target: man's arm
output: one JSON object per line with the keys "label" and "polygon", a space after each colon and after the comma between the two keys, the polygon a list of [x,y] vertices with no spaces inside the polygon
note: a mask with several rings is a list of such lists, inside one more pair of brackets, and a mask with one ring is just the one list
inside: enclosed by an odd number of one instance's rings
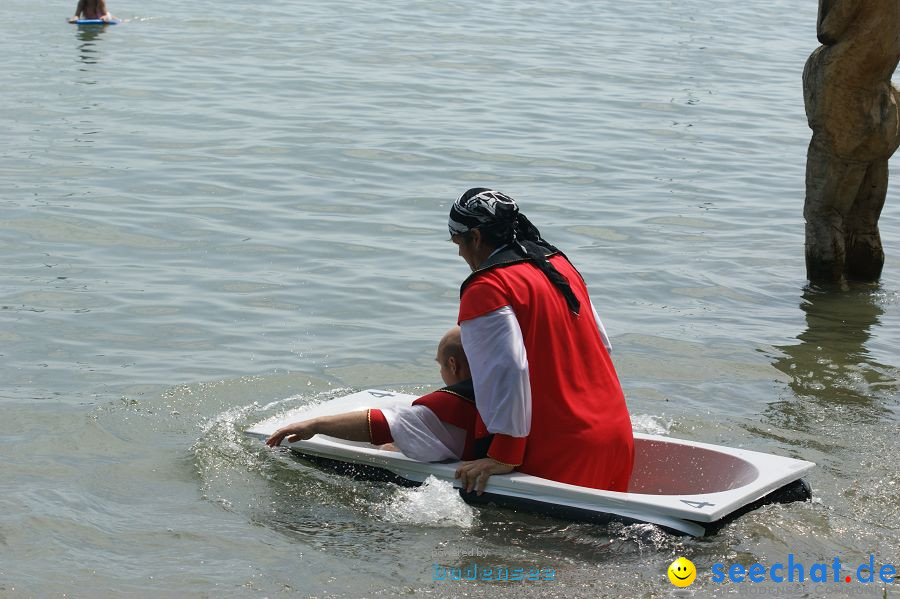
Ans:
{"label": "man's arm", "polygon": [[489,432],[523,437],[529,435],[531,420],[531,394],[528,361],[522,333],[515,315],[510,306],[504,306],[494,311],[460,323],[462,343],[472,372],[476,403],[479,413]]}
{"label": "man's arm", "polygon": [[479,495],[483,492],[490,476],[510,472],[522,463],[531,421],[531,393],[527,358],[522,333],[515,315],[508,305],[491,312],[460,323],[463,344],[472,372],[477,407],[487,430],[495,435],[488,452],[488,457],[464,463],[454,473],[468,493],[476,489]]}
{"label": "man's arm", "polygon": [[80,17],[84,9],[85,0],[79,0],[76,6],[75,12],[73,16],[68,20],[71,22],[77,21]]}
{"label": "man's arm", "polygon": [[278,446],[287,437],[288,443],[308,439],[317,434],[321,434],[352,441],[371,442],[368,421],[368,410],[363,410],[335,415],[316,418],[291,424],[278,430],[266,440],[266,444],[271,447]]}
{"label": "man's arm", "polygon": [[608,335],[602,322],[592,302],[591,301],[591,306],[592,312],[600,334],[602,342],[607,351],[607,353],[611,353],[612,349],[611,343],[609,339]]}
{"label": "man's arm", "polygon": [[425,462],[459,459],[465,443],[465,431],[452,425],[441,422],[431,410],[424,406],[413,405],[381,410],[372,409],[316,418],[291,424],[276,431],[265,443],[272,447],[278,446],[286,437],[289,443],[307,439],[317,434],[322,434],[341,439],[379,444],[391,443],[396,447],[384,449],[400,451],[410,458]]}
{"label": "man's arm", "polygon": [[116,18],[109,12],[109,11],[105,4],[105,0],[100,0],[99,7],[102,14],[100,18],[105,21],[110,21]]}

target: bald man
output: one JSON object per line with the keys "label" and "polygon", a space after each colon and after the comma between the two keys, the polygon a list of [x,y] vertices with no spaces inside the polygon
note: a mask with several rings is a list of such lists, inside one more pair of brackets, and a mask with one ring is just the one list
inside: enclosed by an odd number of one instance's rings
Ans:
{"label": "bald man", "polygon": [[350,412],[293,423],[276,431],[265,443],[271,447],[276,447],[286,438],[290,442],[308,439],[318,433],[347,440],[368,442],[391,449],[395,448],[410,458],[426,462],[450,460],[471,460],[485,455],[491,439],[477,414],[469,365],[462,347],[459,327],[454,327],[443,336],[438,346],[436,357],[445,387],[415,400],[410,406]]}

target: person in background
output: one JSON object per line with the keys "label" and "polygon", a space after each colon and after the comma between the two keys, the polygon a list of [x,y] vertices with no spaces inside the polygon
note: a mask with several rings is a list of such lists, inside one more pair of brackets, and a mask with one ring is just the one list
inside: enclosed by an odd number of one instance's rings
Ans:
{"label": "person in background", "polygon": [[482,187],[467,190],[451,207],[448,229],[460,255],[474,272],[462,283],[459,315],[462,343],[471,366],[477,410],[487,432],[493,435],[485,458],[464,463],[455,471],[464,488],[482,493],[491,475],[518,471],[547,479],[592,488],[626,492],[634,460],[632,427],[621,387],[609,354],[610,344],[581,276],[564,254],[541,238],[539,230],[522,214],[513,198]]}
{"label": "person in background", "polygon": [[108,21],[114,20],[117,18],[110,14],[106,6],[105,0],[78,0],[74,15],[69,18],[69,22],[73,23],[81,19],[99,20]]}
{"label": "person in background", "polygon": [[[469,365],[462,347],[459,327],[454,327],[443,336],[437,350],[436,360],[440,367],[440,375],[446,386],[439,390],[419,398],[410,405],[397,408],[370,409],[316,418],[291,424],[278,430],[265,441],[268,446],[276,447],[286,438],[289,443],[307,439],[318,433],[347,440],[368,442],[386,449],[396,449],[412,459],[427,462],[464,459],[469,460],[485,455],[487,438],[483,428],[476,427],[478,420]],[[475,438],[479,431],[483,439]]]}

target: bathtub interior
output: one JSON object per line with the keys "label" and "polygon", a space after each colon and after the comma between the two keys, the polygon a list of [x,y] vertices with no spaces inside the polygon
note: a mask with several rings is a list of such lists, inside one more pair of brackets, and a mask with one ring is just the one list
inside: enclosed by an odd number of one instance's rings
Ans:
{"label": "bathtub interior", "polygon": [[745,459],[723,452],[700,447],[651,439],[635,439],[635,462],[628,491],[632,493],[663,495],[690,495],[720,492],[735,489],[753,482],[760,474],[755,465]]}

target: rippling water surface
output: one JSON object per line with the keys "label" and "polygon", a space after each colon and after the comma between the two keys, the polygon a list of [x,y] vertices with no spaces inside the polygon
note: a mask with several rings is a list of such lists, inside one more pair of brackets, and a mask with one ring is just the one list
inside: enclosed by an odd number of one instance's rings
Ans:
{"label": "rippling water surface", "polygon": [[[802,209],[807,129],[799,76],[815,44],[816,3],[683,1],[438,3],[409,1],[245,4],[109,1],[124,24],[102,30],[67,26],[69,4],[7,0],[7,13],[27,16],[4,26],[0,150],[0,261],[0,597],[306,596],[375,597],[429,593],[435,596],[661,597],[673,594],[664,569],[679,554],[691,558],[702,573],[691,589],[697,596],[741,596],[750,587],[709,582],[712,563],[775,563],[791,553],[804,561],[899,562],[900,476],[897,471],[900,370],[900,181],[895,174],[881,223],[888,259],[880,285],[825,291],[805,288]],[[582,271],[615,345],[614,356],[638,429],[813,460],[814,502],[762,508],[707,539],[684,539],[644,526],[603,528],[465,505],[439,484],[413,491],[338,478],[242,437],[242,429],[276,412],[371,386],[423,393],[440,383],[432,358],[436,339],[455,319],[457,286],[468,270],[446,239],[448,203],[474,184],[504,189]],[[456,554],[473,548],[485,563],[557,569],[555,582],[519,584],[433,582],[432,558],[457,567],[472,561]],[[811,597],[882,596],[882,587],[833,584],[768,587],[766,592]]]}

